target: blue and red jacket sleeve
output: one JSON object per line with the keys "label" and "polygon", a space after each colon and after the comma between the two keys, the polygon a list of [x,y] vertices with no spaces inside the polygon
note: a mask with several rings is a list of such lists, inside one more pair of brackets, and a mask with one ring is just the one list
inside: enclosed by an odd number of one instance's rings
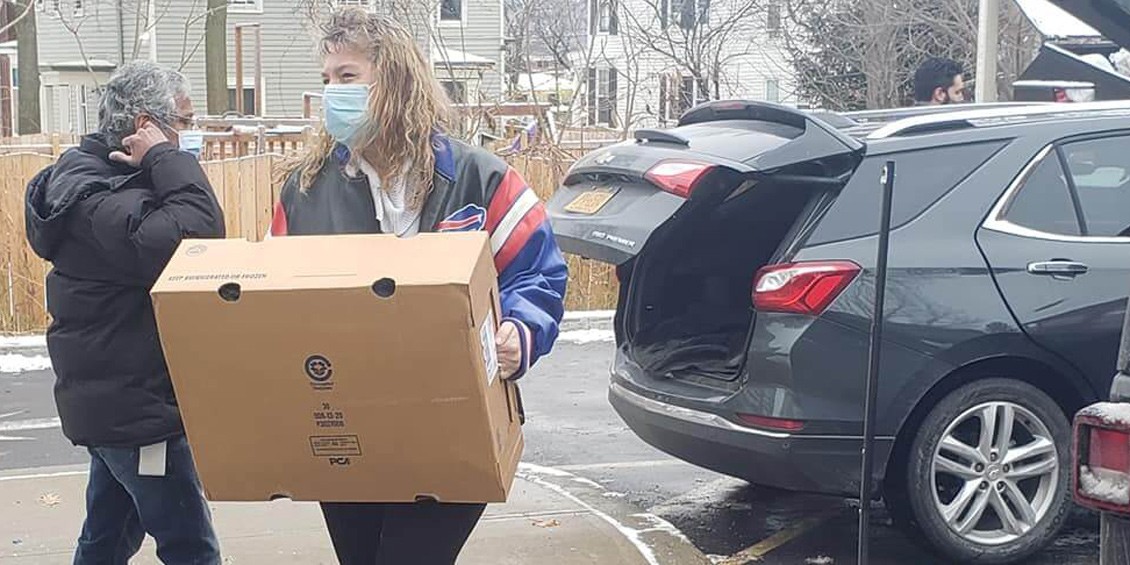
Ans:
{"label": "blue and red jacket sleeve", "polygon": [[491,194],[487,212],[486,224],[498,273],[503,321],[510,321],[518,328],[523,353],[521,366],[512,378],[520,378],[542,356],[550,352],[557,337],[564,310],[564,298],[568,275],[566,263],[557,245],[543,203],[515,170],[508,167],[497,188]]}

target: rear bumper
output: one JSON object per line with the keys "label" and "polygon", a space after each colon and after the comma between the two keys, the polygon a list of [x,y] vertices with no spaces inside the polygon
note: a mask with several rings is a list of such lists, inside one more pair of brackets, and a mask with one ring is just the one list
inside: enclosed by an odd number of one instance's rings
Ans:
{"label": "rear bumper", "polygon": [[[629,427],[645,442],[671,455],[696,465],[757,484],[788,490],[852,497],[859,495],[859,475],[862,438],[849,436],[810,436],[759,430],[741,426],[715,414],[665,403],[647,397],[614,382],[609,389],[610,403]],[[890,439],[876,439],[876,469],[884,469],[893,444]]]}

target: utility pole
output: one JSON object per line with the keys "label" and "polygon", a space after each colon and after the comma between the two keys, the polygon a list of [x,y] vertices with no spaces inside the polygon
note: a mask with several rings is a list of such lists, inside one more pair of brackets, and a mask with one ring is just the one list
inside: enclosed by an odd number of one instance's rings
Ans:
{"label": "utility pole", "polygon": [[996,102],[998,98],[997,87],[997,76],[999,29],[999,0],[979,0],[977,55],[975,83],[976,91],[976,102],[985,103]]}
{"label": "utility pole", "polygon": [[[33,7],[14,27],[17,40],[18,74],[18,122],[17,131],[21,135],[42,133],[40,98],[40,79],[38,57],[38,45],[36,37],[36,13]],[[21,0],[16,3],[18,13],[28,9],[35,0]]]}
{"label": "utility pole", "polygon": [[[227,0],[208,0],[207,6],[208,10],[205,27],[205,47],[207,99],[207,114],[212,115],[220,115],[230,110],[228,97],[227,68],[228,60],[226,48],[227,44]],[[237,85],[236,92],[237,99],[241,96],[240,89]]]}

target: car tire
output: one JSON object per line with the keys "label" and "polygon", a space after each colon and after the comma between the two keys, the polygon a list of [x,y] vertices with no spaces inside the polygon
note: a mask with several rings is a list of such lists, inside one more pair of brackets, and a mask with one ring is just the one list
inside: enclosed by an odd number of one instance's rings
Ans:
{"label": "car tire", "polygon": [[[904,491],[893,497],[895,516],[903,515],[912,519],[905,524],[935,550],[960,563],[996,564],[1017,562],[1043,548],[1059,533],[1070,511],[1070,425],[1061,408],[1048,395],[1028,383],[1010,379],[994,378],[975,381],[952,391],[930,410],[917,431],[906,460]],[[1008,439],[1004,439],[1005,423],[1013,422]],[[981,442],[981,436],[991,437],[991,441]]]}

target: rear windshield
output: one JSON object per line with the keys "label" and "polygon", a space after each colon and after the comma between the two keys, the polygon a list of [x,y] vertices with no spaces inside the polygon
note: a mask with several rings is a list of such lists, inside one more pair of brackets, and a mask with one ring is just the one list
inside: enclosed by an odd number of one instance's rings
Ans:
{"label": "rear windshield", "polygon": [[897,228],[914,219],[943,197],[1005,145],[1005,141],[994,141],[873,156],[864,160],[808,240],[807,245],[812,246],[873,235],[878,231],[881,202],[880,178],[883,167],[888,160],[895,160],[897,173],[903,181],[898,183],[892,206],[892,227]]}

